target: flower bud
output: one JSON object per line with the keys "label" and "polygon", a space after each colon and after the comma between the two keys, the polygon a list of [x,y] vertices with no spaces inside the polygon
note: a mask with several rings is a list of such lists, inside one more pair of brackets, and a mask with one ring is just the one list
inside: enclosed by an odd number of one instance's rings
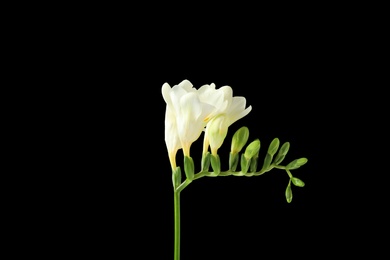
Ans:
{"label": "flower bud", "polygon": [[231,149],[231,153],[234,154],[239,153],[242,149],[248,140],[249,136],[249,130],[247,127],[243,126],[235,132],[232,138]]}
{"label": "flower bud", "polygon": [[259,153],[260,147],[260,141],[261,140],[257,139],[253,141],[252,141],[247,147],[245,151],[244,155],[247,160],[249,160],[253,157]]}
{"label": "flower bud", "polygon": [[296,159],[289,163],[286,167],[286,169],[293,170],[291,169],[296,169],[303,165],[307,163],[308,159],[306,158],[298,158],[300,159]]}
{"label": "flower bud", "polygon": [[301,180],[299,178],[293,177],[292,176],[291,180],[294,185],[300,187],[304,187],[305,185],[305,183]]}
{"label": "flower bud", "polygon": [[210,146],[211,152],[214,156],[215,155],[217,154],[217,150],[221,147],[224,140],[227,135],[227,133],[229,125],[227,119],[225,115],[220,115],[216,117],[210,120],[210,121],[207,125],[205,135],[206,133]]}
{"label": "flower bud", "polygon": [[270,145],[269,144],[268,153],[272,156],[274,156],[278,149],[280,142],[278,138],[274,138]]}
{"label": "flower bud", "polygon": [[281,147],[279,150],[278,154],[277,155],[274,160],[274,164],[277,165],[281,163],[284,159],[288,151],[290,146],[289,142],[285,142]]}
{"label": "flower bud", "polygon": [[291,179],[288,183],[288,184],[285,191],[285,196],[288,203],[291,203],[293,196],[291,186]]}

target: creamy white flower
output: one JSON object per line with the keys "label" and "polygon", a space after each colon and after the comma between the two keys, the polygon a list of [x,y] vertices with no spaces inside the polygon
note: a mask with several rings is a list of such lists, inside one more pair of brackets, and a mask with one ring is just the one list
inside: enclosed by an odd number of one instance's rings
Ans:
{"label": "creamy white flower", "polygon": [[168,83],[165,83],[162,88],[162,94],[167,106],[166,106],[165,129],[165,140],[172,168],[176,168],[176,164],[175,157],[178,150],[182,148],[185,156],[189,156],[191,144],[198,139],[205,127],[209,119],[210,114],[215,110],[215,106],[205,102],[202,102],[199,98],[198,92],[188,80],[183,80],[180,84],[176,85],[171,88]]}
{"label": "creamy white flower", "polygon": [[177,133],[176,116],[172,102],[170,92],[171,92],[171,88],[168,83],[164,83],[162,87],[162,94],[164,99],[166,103],[165,120],[165,141],[168,152],[168,155],[172,169],[175,170],[176,168],[176,156],[177,152],[181,147],[180,140]]}
{"label": "creamy white flower", "polygon": [[252,107],[250,106],[246,108],[246,98],[239,96],[233,98],[233,92],[231,86],[224,86],[216,90],[223,93],[224,101],[217,103],[218,105],[215,111],[214,110],[214,115],[208,123],[206,127],[203,149],[204,154],[206,152],[209,145],[211,150],[212,154],[217,154],[217,151],[221,146],[226,136],[228,131],[228,127],[238,120],[247,115],[251,111]]}
{"label": "creamy white flower", "polygon": [[225,97],[225,93],[223,89],[224,88],[217,89],[215,88],[215,84],[213,83],[209,85],[205,85],[201,86],[198,90],[198,93],[199,99],[203,102],[211,105],[215,107],[215,108],[211,113],[207,119],[207,121],[226,110],[226,109],[228,105],[228,101]]}
{"label": "creamy white flower", "polygon": [[191,82],[187,80],[184,80],[171,88],[167,82],[162,86],[162,94],[166,103],[165,130],[165,140],[172,168],[176,169],[176,163],[175,158],[178,150],[183,149],[184,156],[189,156],[191,144],[198,139],[202,132],[205,130],[204,145],[204,152],[206,152],[210,146],[212,153],[216,154],[218,149],[220,148],[227,134],[228,127],[236,121],[248,114],[252,108],[251,106],[245,108],[247,100],[243,97],[233,97],[233,89],[229,86],[223,86],[217,90],[214,83],[201,86],[198,90],[194,88]]}
{"label": "creamy white flower", "polygon": [[210,145],[211,153],[216,156],[218,150],[221,146],[224,140],[227,135],[228,128],[229,126],[227,118],[224,113],[220,115],[215,117],[211,119],[207,125],[205,132],[203,147],[203,153],[207,152],[207,151]]}

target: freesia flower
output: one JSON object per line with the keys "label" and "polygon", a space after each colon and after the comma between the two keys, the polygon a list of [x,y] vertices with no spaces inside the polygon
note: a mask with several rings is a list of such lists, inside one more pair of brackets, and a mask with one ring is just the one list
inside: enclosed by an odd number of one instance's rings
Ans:
{"label": "freesia flower", "polygon": [[217,104],[219,105],[214,113],[215,113],[215,116],[211,118],[206,127],[205,134],[204,144],[203,149],[205,154],[209,145],[213,155],[216,155],[218,150],[221,146],[226,136],[228,131],[228,127],[238,120],[244,117],[251,111],[252,107],[250,106],[246,108],[246,101],[245,97],[237,96],[233,98],[233,92],[231,86],[224,86],[216,90],[223,93],[224,101]]}
{"label": "freesia flower", "polygon": [[172,171],[176,169],[176,156],[177,152],[181,147],[180,139],[179,138],[177,132],[176,120],[176,116],[172,107],[172,106],[167,104],[166,108],[165,119],[165,142],[167,147],[169,160],[172,167]]}
{"label": "freesia flower", "polygon": [[183,80],[180,84],[176,85],[171,88],[168,83],[163,84],[162,89],[162,94],[167,106],[166,106],[165,129],[165,140],[171,165],[174,170],[176,167],[175,157],[178,150],[182,148],[185,156],[190,156],[190,147],[193,142],[198,139],[205,127],[215,107],[209,103],[203,102],[200,100],[197,90],[193,86],[191,82],[187,80]]}

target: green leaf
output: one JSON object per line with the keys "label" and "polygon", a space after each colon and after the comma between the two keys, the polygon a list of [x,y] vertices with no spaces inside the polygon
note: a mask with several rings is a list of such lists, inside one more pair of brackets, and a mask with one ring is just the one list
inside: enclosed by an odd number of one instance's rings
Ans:
{"label": "green leaf", "polygon": [[212,155],[211,155],[210,159],[212,168],[213,168],[213,171],[217,174],[221,173],[220,172],[220,159],[218,154],[214,155],[216,156]]}
{"label": "green leaf", "polygon": [[285,191],[285,196],[288,203],[290,203],[292,200],[293,196],[291,186],[291,180],[290,180]]}
{"label": "green leaf", "polygon": [[294,185],[300,187],[304,187],[305,185],[305,183],[301,180],[299,178],[293,177],[292,176],[291,180]]}
{"label": "green leaf", "polygon": [[308,159],[306,158],[299,158],[301,159],[296,159],[289,163],[286,167],[286,169],[293,170],[291,169],[296,169],[303,165],[307,163]]}
{"label": "green leaf", "polygon": [[280,142],[278,138],[274,138],[270,145],[269,144],[268,153],[272,156],[277,152]]}
{"label": "green leaf", "polygon": [[232,138],[231,149],[231,151],[233,154],[238,153],[240,152],[246,143],[249,137],[249,130],[247,127],[243,126],[235,132]]}
{"label": "green leaf", "polygon": [[194,178],[194,163],[192,158],[187,156],[185,156],[184,159],[184,168],[187,179],[192,181]]}

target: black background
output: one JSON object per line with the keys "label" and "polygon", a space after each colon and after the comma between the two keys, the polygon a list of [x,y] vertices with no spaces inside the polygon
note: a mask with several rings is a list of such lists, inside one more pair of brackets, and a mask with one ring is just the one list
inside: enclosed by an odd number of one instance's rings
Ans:
{"label": "black background", "polygon": [[[197,88],[204,84],[216,83],[217,88],[227,85],[232,86],[234,96],[244,96],[253,110],[230,127],[225,143],[220,150],[222,168],[226,168],[231,136],[240,126],[248,126],[251,140],[259,138],[261,142],[260,162],[273,138],[290,142],[291,148],[284,162],[303,157],[308,158],[308,163],[292,173],[306,183],[305,188],[293,187],[293,201],[287,204],[284,193],[289,178],[283,171],[275,169],[259,177],[234,177],[202,178],[191,183],[181,194],[182,259],[251,259],[293,257],[312,259],[327,256],[346,256],[365,250],[363,236],[371,234],[373,222],[362,217],[376,207],[367,197],[370,185],[360,179],[360,172],[348,160],[360,150],[349,145],[357,140],[350,130],[356,115],[352,111],[351,89],[357,90],[351,80],[358,81],[360,76],[354,69],[359,61],[349,23],[336,23],[325,14],[316,18],[317,13],[283,20],[253,16],[239,24],[227,19],[204,25],[157,19],[152,22],[113,13],[105,16],[88,12],[86,20],[71,25],[67,23],[56,28],[60,33],[47,46],[45,82],[52,86],[45,110],[56,108],[50,118],[50,126],[43,134],[53,136],[48,153],[50,175],[41,178],[42,189],[36,189],[25,205],[33,205],[32,214],[40,224],[32,228],[45,236],[45,244],[52,249],[54,255],[103,256],[110,259],[173,259],[173,195],[170,166],[164,141],[165,104],[161,94],[161,87],[166,82],[173,86],[187,78]],[[201,138],[192,145],[191,152],[196,166],[200,164]]]}
{"label": "black background", "polygon": [[[144,55],[133,60],[132,56],[114,52],[115,59],[108,58],[96,63],[103,67],[90,73],[99,87],[92,86],[82,101],[87,107],[80,123],[87,126],[86,131],[82,133],[86,148],[85,155],[91,161],[82,173],[80,187],[81,201],[77,198],[78,208],[73,213],[77,213],[75,235],[84,229],[85,240],[94,252],[104,252],[110,255],[117,251],[131,256],[138,250],[148,259],[171,259],[173,252],[173,196],[170,167],[164,141],[164,120],[165,104],[161,94],[161,86],[166,82],[173,86],[185,79],[190,80],[196,88],[206,84],[215,83],[217,87],[228,85],[232,87],[235,96],[244,96],[253,109],[246,117],[234,123],[230,128],[226,142],[220,152],[222,163],[226,168],[231,135],[241,126],[248,126],[251,140],[259,138],[262,143],[260,158],[264,158],[264,152],[273,138],[278,137],[282,142],[289,141],[291,146],[286,162],[301,157],[308,157],[308,163],[292,173],[307,183],[304,188],[293,187],[293,203],[287,203],[284,194],[288,179],[284,171],[274,170],[262,176],[249,178],[239,177],[202,178],[194,182],[183,191],[181,197],[182,259],[250,259],[272,254],[275,258],[295,254],[310,258],[316,257],[318,250],[324,254],[332,254],[337,250],[348,252],[344,239],[350,239],[357,230],[352,221],[356,207],[354,193],[344,192],[352,173],[339,171],[332,162],[333,152],[340,145],[338,137],[343,134],[332,121],[329,104],[336,105],[340,96],[332,94],[339,89],[332,85],[336,77],[331,52],[323,45],[303,46],[299,43],[267,42],[248,42],[239,46],[224,46],[224,41],[218,39],[207,51],[192,49],[177,53],[163,47],[133,54]],[[191,152],[197,166],[200,162],[201,139],[193,144]]]}

